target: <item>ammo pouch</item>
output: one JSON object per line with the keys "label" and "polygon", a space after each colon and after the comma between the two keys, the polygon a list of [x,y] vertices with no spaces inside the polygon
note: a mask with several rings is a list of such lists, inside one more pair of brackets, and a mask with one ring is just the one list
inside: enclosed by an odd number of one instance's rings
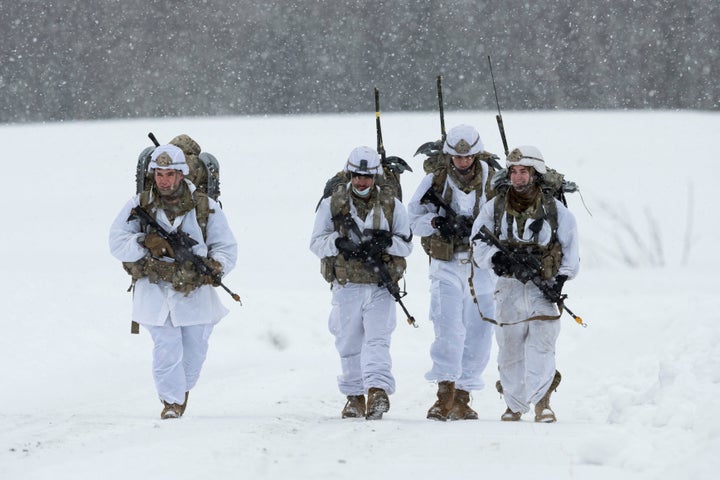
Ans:
{"label": "ammo pouch", "polygon": [[186,295],[201,286],[207,284],[212,284],[212,279],[207,276],[199,274],[192,263],[188,261],[181,265],[176,262],[165,262],[151,257],[134,262],[123,262],[123,267],[131,276],[134,284],[138,279],[147,277],[149,282],[155,284],[164,281],[172,284],[173,289]]}
{"label": "ammo pouch", "polygon": [[543,272],[542,279],[548,280],[555,277],[558,273],[562,257],[562,248],[559,242],[554,242],[550,248],[544,248],[540,258]]}
{"label": "ammo pouch", "polygon": [[[363,284],[378,284],[381,282],[380,275],[366,267],[364,262],[356,259],[352,259],[346,260],[342,254],[334,257],[326,257],[321,260],[321,272],[325,280],[329,282],[336,280],[343,285],[349,282]],[[402,277],[406,268],[406,261],[404,257],[395,256],[384,254],[381,257],[386,267],[392,281],[397,283]]]}
{"label": "ammo pouch", "polygon": [[446,261],[452,260],[455,253],[469,251],[469,244],[462,242],[457,238],[447,239],[438,234],[434,234],[430,236],[421,237],[421,244],[427,255],[432,258],[439,260]]}

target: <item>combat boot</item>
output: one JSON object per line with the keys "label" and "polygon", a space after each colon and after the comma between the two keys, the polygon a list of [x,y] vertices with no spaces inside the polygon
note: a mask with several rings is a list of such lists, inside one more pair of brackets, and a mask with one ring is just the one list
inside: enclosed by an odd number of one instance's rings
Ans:
{"label": "combat boot", "polygon": [[164,407],[161,413],[161,419],[169,419],[178,418],[182,415],[181,410],[181,405],[173,403],[169,403],[164,401],[162,402]]}
{"label": "combat boot", "polygon": [[520,421],[522,414],[519,412],[514,412],[508,407],[505,412],[501,415],[501,420],[504,421]]}
{"label": "combat boot", "polygon": [[478,419],[478,414],[469,406],[470,396],[470,392],[460,389],[455,389],[455,394],[453,406],[446,416],[450,420],[474,420]]}
{"label": "combat boot", "polygon": [[180,406],[180,416],[184,415],[185,410],[187,405],[189,393],[190,392],[186,392],[185,395],[185,400],[183,404],[181,405]]}
{"label": "combat boot", "polygon": [[430,408],[427,413],[427,418],[446,422],[449,411],[453,408],[455,397],[455,386],[454,382],[448,381],[442,381],[438,383],[437,400]]}
{"label": "combat boot", "polygon": [[342,411],[342,418],[360,418],[365,416],[366,403],[364,395],[348,395],[346,404]]}
{"label": "combat boot", "polygon": [[368,392],[366,419],[369,420],[377,420],[382,419],[383,413],[389,411],[390,405],[389,399],[386,392],[382,388],[371,387]]}
{"label": "combat boot", "polygon": [[535,422],[548,423],[556,422],[556,417],[550,406],[550,397],[553,391],[556,391],[561,380],[561,376],[560,372],[556,370],[553,380],[547,392],[535,406]]}

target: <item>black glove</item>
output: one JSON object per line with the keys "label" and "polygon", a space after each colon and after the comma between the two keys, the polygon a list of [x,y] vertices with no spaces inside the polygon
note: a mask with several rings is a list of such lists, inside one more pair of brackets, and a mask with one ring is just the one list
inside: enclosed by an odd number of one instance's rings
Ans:
{"label": "black glove", "polygon": [[494,253],[491,259],[493,271],[499,276],[503,276],[510,273],[512,263],[509,257],[502,251],[498,251]]}
{"label": "black glove", "polygon": [[446,217],[441,216],[437,216],[432,219],[432,226],[438,229],[441,236],[447,239],[455,235],[456,231],[455,226]]}
{"label": "black glove", "polygon": [[549,288],[545,291],[543,291],[543,295],[551,302],[556,302],[561,299],[562,295],[562,290],[565,282],[567,281],[568,277],[567,275],[557,275],[554,279],[546,282]]}
{"label": "black glove", "polygon": [[352,216],[348,213],[349,214],[341,215],[339,219],[341,224],[345,229],[349,231],[355,229],[356,225],[355,221]]}
{"label": "black glove", "polygon": [[456,235],[460,237],[468,237],[471,235],[472,227],[474,222],[473,218],[467,216],[461,215],[456,218],[456,226],[455,224]]}
{"label": "black glove", "polygon": [[374,230],[370,239],[361,244],[360,249],[364,250],[366,254],[366,257],[374,258],[383,252],[392,245],[392,233],[385,230]]}
{"label": "black glove", "polygon": [[335,245],[336,247],[346,260],[352,258],[358,258],[364,254],[360,251],[359,245],[355,244],[352,240],[347,237],[338,237],[335,241]]}

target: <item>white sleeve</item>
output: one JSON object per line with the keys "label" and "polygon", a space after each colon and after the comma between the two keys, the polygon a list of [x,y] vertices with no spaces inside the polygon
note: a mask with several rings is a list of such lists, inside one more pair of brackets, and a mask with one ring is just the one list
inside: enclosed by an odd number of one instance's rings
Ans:
{"label": "white sleeve", "polygon": [[473,224],[471,236],[473,240],[473,261],[478,268],[485,269],[492,269],[492,264],[491,257],[499,250],[497,247],[488,244],[476,237],[482,226],[486,227],[492,232],[494,228],[494,201],[491,200],[484,204],[480,212],[476,218]]}
{"label": "white sleeve", "polygon": [[432,219],[439,215],[437,207],[429,203],[424,204],[419,201],[432,185],[433,175],[429,174],[421,181],[414,195],[410,201],[407,208],[409,218],[410,226],[414,234],[422,237],[429,236],[438,232],[431,224]]}
{"label": "white sleeve", "polygon": [[410,227],[408,214],[403,204],[397,199],[395,199],[395,205],[393,215],[393,244],[387,249],[387,253],[391,255],[405,257],[409,255],[412,251],[412,233]]}
{"label": "white sleeve", "polygon": [[148,252],[139,242],[145,235],[141,232],[140,222],[136,219],[128,221],[131,209],[139,205],[139,197],[136,196],[127,202],[113,222],[110,229],[109,236],[109,245],[111,253],[115,258],[123,262],[135,262],[145,257]]}
{"label": "white sleeve", "polygon": [[208,216],[208,224],[206,230],[206,242],[208,249],[208,256],[221,263],[223,268],[223,275],[227,274],[235,267],[237,260],[237,242],[229,226],[225,213],[217,203],[210,198],[210,209],[215,211]]}
{"label": "white sleeve", "polygon": [[335,239],[339,237],[339,233],[335,231],[331,216],[331,212],[330,207],[331,197],[327,197],[321,202],[316,213],[315,221],[309,248],[315,255],[321,258],[336,256],[339,252],[335,245]]}
{"label": "white sleeve", "polygon": [[563,275],[567,275],[569,280],[573,278],[579,273],[579,245],[577,225],[575,218],[571,211],[560,202],[556,200],[558,215],[558,225],[557,238],[562,247],[563,256],[561,262],[558,274]]}

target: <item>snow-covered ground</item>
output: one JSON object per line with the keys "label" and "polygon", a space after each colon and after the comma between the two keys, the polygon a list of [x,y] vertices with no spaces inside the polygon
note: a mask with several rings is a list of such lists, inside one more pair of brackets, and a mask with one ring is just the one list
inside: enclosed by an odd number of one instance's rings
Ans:
{"label": "snow-covered ground", "polygon": [[[712,199],[720,172],[714,140],[720,130],[720,114],[689,112],[504,112],[510,145],[533,144],[541,149],[549,164],[580,185],[582,194],[568,197],[580,227],[582,266],[579,278],[567,284],[568,305],[590,325],[583,329],[564,316],[557,361],[564,379],[553,399],[557,424],[534,424],[531,414],[515,425],[498,421],[506,406],[492,387],[497,377],[494,358],[484,375],[488,388],[473,394],[479,421],[437,423],[424,419],[436,389],[422,378],[430,366],[427,261],[418,241],[409,262],[405,303],[420,325],[416,330],[405,324],[400,308],[392,349],[398,389],[382,422],[339,419],[344,400],[334,382],[340,366],[326,323],[331,293],[319,273],[319,261],[307,250],[314,208],[327,178],[342,167],[352,147],[375,144],[374,115],[370,112],[354,115],[131,120],[0,126],[4,196],[0,250],[2,306],[0,342],[0,479],[102,479],[295,478],[321,479],[479,477],[580,479],[635,478],[708,479],[720,466],[720,314],[717,307],[718,289],[717,213]],[[220,160],[224,208],[241,245],[238,266],[225,283],[244,297],[242,307],[220,292],[232,312],[215,329],[206,366],[183,419],[162,422],[150,370],[151,342],[147,333],[129,335],[131,300],[128,277],[107,250],[108,225],[133,191],[136,155],[149,144],[148,131],[164,141],[186,132]],[[440,136],[437,113],[382,114],[383,131],[387,154],[403,156],[416,171],[402,175],[407,198],[423,176],[421,157],[411,157],[420,144]],[[479,128],[488,151],[503,153],[493,112],[446,112],[446,126],[469,122]]]}

